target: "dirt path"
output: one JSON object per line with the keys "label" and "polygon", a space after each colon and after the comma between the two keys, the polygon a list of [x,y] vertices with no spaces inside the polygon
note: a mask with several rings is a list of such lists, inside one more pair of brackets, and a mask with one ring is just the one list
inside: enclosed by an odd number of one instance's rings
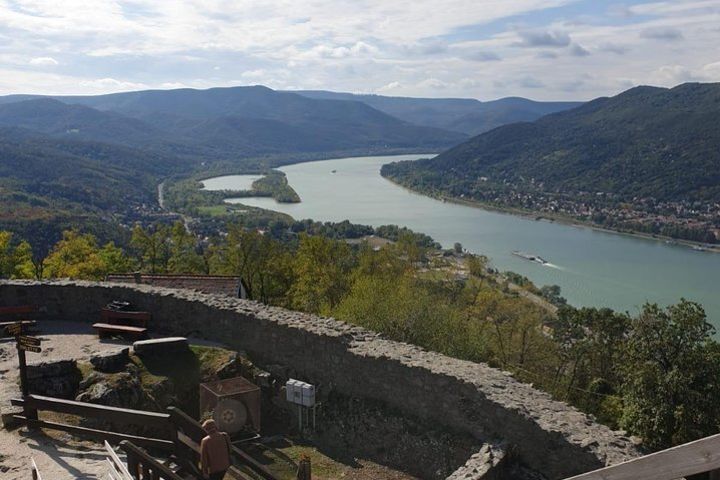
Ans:
{"label": "dirt path", "polygon": [[[23,427],[12,431],[0,429],[0,477],[4,480],[25,480],[31,478],[30,463],[33,457],[44,479],[56,480],[75,479],[99,479],[104,477],[104,451],[101,446],[93,442],[77,441],[67,434],[59,432],[45,434],[41,431],[30,431]],[[28,364],[65,359],[87,360],[94,354],[115,352],[127,346],[126,344],[99,341],[89,324],[49,320],[39,322],[40,337],[43,341],[42,346],[43,352],[39,354],[27,353]],[[10,399],[19,397],[17,353],[13,339],[0,339],[0,412],[7,413],[12,410]]]}

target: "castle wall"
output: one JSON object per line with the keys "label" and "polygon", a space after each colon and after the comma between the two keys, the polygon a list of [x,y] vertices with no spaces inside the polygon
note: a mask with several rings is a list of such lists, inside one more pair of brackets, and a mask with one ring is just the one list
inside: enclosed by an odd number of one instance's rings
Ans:
{"label": "castle wall", "polygon": [[434,427],[447,428],[491,441],[500,439],[510,445],[523,463],[553,480],[627,460],[639,454],[631,441],[564,403],[555,401],[547,394],[514,379],[507,373],[486,365],[455,359],[414,346],[385,339],[373,332],[334,320],[223,296],[139,285],[67,281],[48,282],[2,281],[0,285],[0,305],[35,304],[45,308],[47,317],[90,322],[98,321],[100,308],[113,300],[124,300],[152,313],[151,331],[158,335],[187,335],[192,332],[247,352],[257,364],[318,385],[320,389],[333,389],[341,394],[380,401],[400,411],[427,421]]}

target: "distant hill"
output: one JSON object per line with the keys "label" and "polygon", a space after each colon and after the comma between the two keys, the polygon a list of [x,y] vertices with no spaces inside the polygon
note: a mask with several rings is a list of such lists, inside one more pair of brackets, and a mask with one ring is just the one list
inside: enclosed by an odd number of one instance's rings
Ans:
{"label": "distant hill", "polygon": [[481,102],[475,99],[394,97],[377,95],[368,95],[322,91],[296,91],[307,98],[359,101],[385,113],[414,124],[438,128],[476,135],[506,124],[524,121],[533,121],[545,115],[580,106],[582,102],[539,102],[517,97],[510,97],[487,102]]}
{"label": "distant hill", "polygon": [[391,164],[383,167],[383,174],[414,188],[480,199],[489,192],[511,187],[520,191],[569,192],[609,192],[622,198],[651,197],[659,200],[720,201],[720,84],[703,84],[691,83],[672,88],[637,87],[611,98],[600,98],[574,109],[546,116],[532,123],[519,123],[505,126],[475,137],[429,160]]}
{"label": "distant hill", "polygon": [[0,127],[17,127],[74,140],[88,140],[137,145],[142,144],[154,143],[166,133],[140,120],[111,112],[104,112],[81,105],[70,105],[51,98],[37,98],[12,103],[0,104]]}
{"label": "distant hill", "polygon": [[[395,149],[442,149],[465,140],[468,136],[457,132],[415,125],[393,117],[361,102],[313,99],[294,93],[280,92],[259,86],[198,90],[190,89],[141,91],[94,96],[59,96],[48,98],[25,96],[0,97],[0,125],[19,126],[55,135],[74,134],[84,138],[128,144],[139,143],[148,148],[160,149],[167,153],[235,160],[242,156],[284,153],[300,153]],[[64,110],[58,101],[71,107]]]}

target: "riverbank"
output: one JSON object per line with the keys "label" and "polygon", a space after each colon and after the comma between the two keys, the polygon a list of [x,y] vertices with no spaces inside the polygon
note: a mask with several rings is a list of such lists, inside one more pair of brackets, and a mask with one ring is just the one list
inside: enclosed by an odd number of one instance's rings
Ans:
{"label": "riverbank", "polygon": [[600,226],[591,222],[583,221],[576,218],[560,214],[550,214],[546,212],[538,212],[521,208],[504,206],[440,194],[433,193],[411,188],[387,176],[383,176],[383,178],[400,187],[413,193],[422,195],[442,201],[500,213],[508,214],[536,221],[541,221],[591,229],[595,231],[620,235],[631,237],[686,246],[702,252],[715,253],[720,253],[720,245],[710,245],[698,242],[642,232],[623,230],[617,230]]}

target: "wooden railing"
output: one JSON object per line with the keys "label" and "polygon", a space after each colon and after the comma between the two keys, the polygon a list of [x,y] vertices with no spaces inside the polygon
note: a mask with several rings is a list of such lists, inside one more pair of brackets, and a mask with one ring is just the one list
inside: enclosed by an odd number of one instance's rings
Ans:
{"label": "wooden railing", "polygon": [[167,466],[161,463],[142,449],[127,440],[120,442],[120,447],[125,453],[127,457],[127,469],[132,479],[143,480],[185,480]]}
{"label": "wooden railing", "polygon": [[[126,440],[131,441],[137,445],[169,451],[173,451],[175,447],[174,436],[174,429],[171,423],[169,414],[128,409],[92,404],[36,395],[29,395],[23,399],[11,399],[12,405],[23,407],[24,413],[13,417],[31,427],[52,429],[68,432],[72,434],[88,437],[101,441],[109,441],[116,443]],[[37,419],[37,411],[47,411],[78,416],[85,418],[94,418],[120,425],[136,425],[154,427],[165,433],[165,438],[155,438],[125,434],[118,432],[95,429]]]}
{"label": "wooden railing", "polygon": [[34,459],[34,458],[31,457],[31,469],[32,479],[35,480],[42,480],[42,477]]}
{"label": "wooden railing", "polygon": [[718,434],[622,463],[572,477],[565,480],[674,480],[703,473],[709,473],[709,480],[720,480],[720,434]]}
{"label": "wooden railing", "polygon": [[[171,417],[171,421],[177,426],[178,434],[178,442],[182,443],[193,456],[193,460],[196,464],[200,455],[200,442],[206,435],[206,433],[200,424],[194,419],[186,414],[182,410],[169,406],[168,411]],[[265,480],[278,480],[268,469],[242,450],[233,445],[231,449],[233,455],[238,459],[240,463],[248,468]]]}
{"label": "wooden railing", "polygon": [[110,480],[134,480],[124,463],[118,456],[115,451],[109,443],[105,440],[104,444],[107,456],[107,475]]}
{"label": "wooden railing", "polygon": [[[65,431],[75,435],[88,437],[104,442],[108,451],[108,469],[114,468],[116,480],[125,480],[124,475],[129,475],[131,479],[154,480],[162,479],[171,480],[183,480],[169,468],[156,460],[140,447],[163,450],[173,456],[180,469],[198,478],[203,478],[197,467],[200,457],[200,443],[206,433],[200,424],[181,410],[173,407],[168,408],[168,413],[160,413],[120,408],[35,395],[29,395],[23,399],[12,399],[12,405],[23,407],[23,414],[13,416],[30,427]],[[163,438],[153,438],[112,431],[89,428],[38,419],[37,414],[43,411],[67,414],[87,418],[94,418],[109,422],[115,425],[137,425],[151,427],[162,434]],[[261,464],[237,447],[232,446],[231,450],[232,456],[238,459],[240,464],[265,480],[277,480],[275,476]],[[122,463],[108,443],[118,443],[127,456],[127,468],[123,467]]]}

